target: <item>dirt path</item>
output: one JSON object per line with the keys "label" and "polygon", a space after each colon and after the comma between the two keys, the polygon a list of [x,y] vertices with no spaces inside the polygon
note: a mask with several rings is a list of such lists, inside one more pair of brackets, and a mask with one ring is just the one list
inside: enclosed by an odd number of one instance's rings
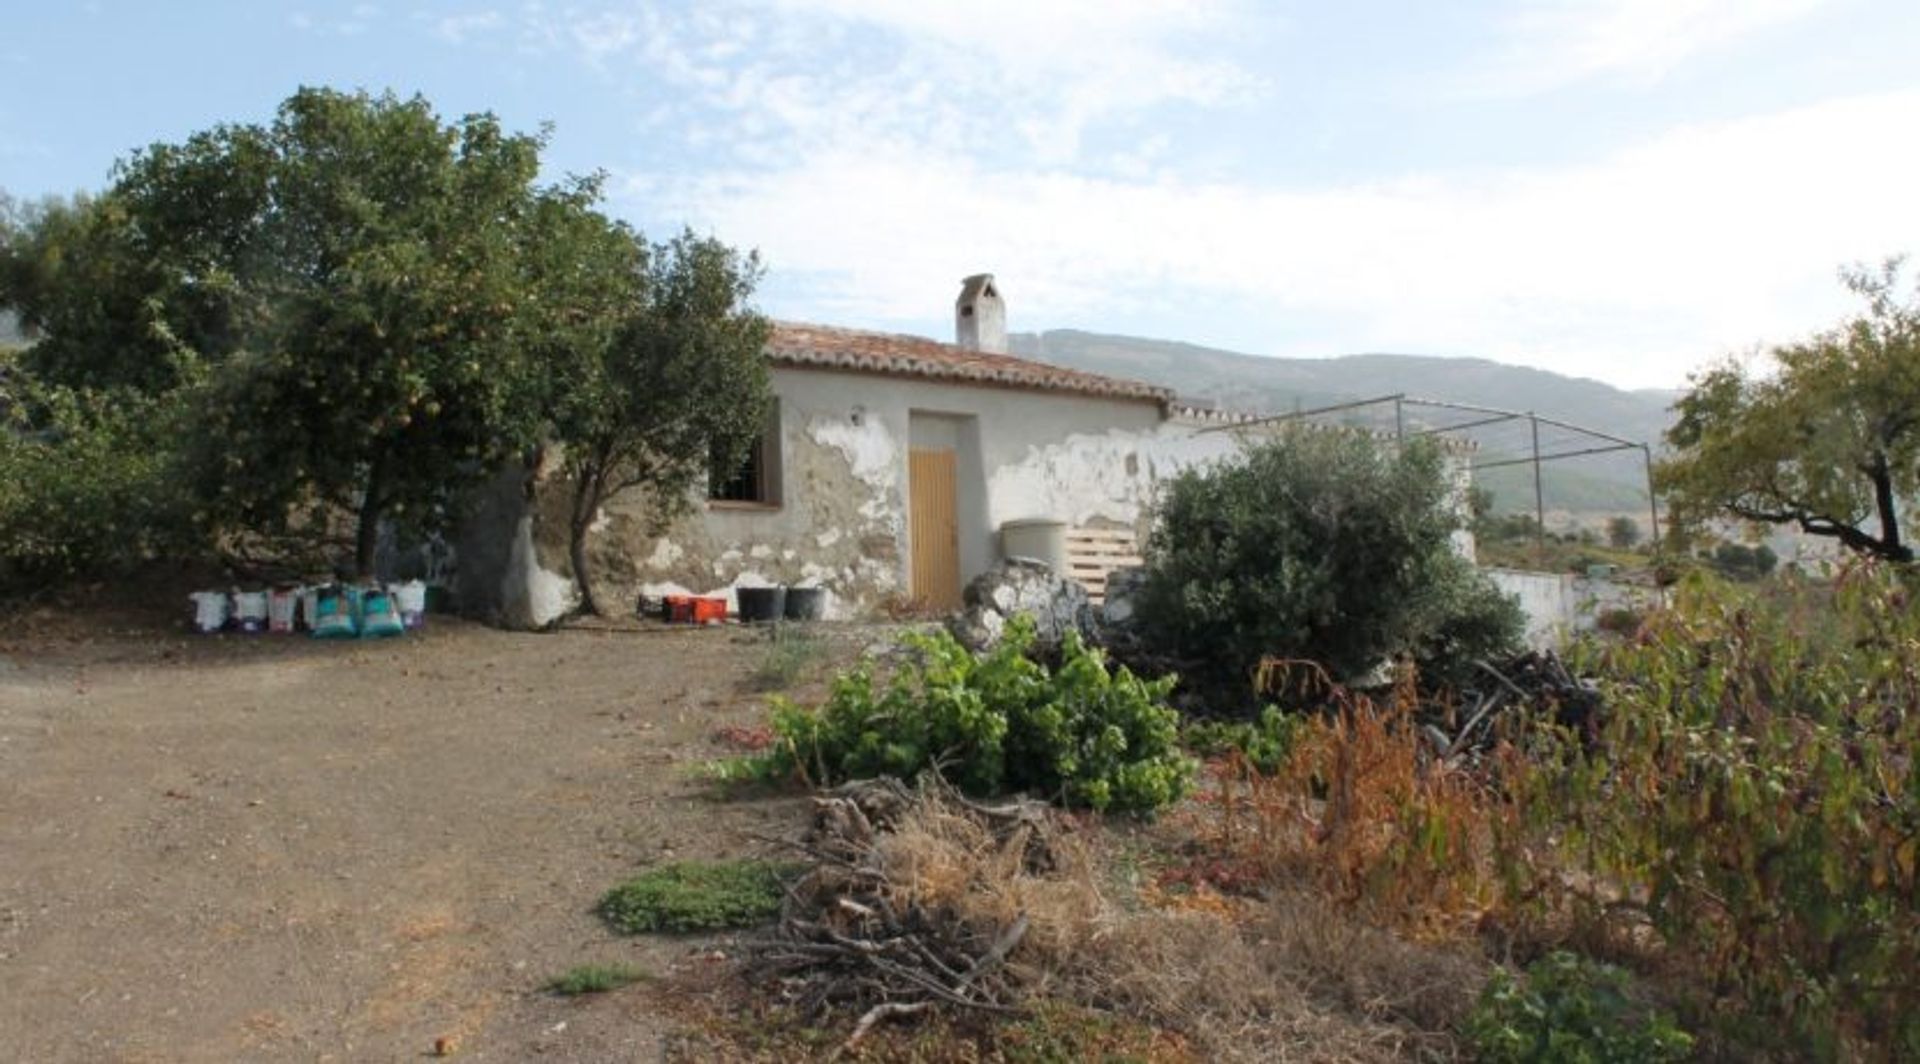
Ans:
{"label": "dirt path", "polygon": [[758,720],[758,700],[739,687],[761,652],[737,632],[509,634],[447,622],[416,638],[381,644],[331,644],[271,637],[119,636],[83,643],[17,638],[0,642],[0,1060],[419,1060],[441,1036],[458,1039],[460,1059],[657,1059],[670,1029],[641,987],[589,1000],[563,1000],[539,991],[545,980],[580,962],[621,960],[662,974],[701,943],[615,938],[590,912],[599,894],[641,865],[667,857],[751,853],[744,831],[784,830],[798,814],[792,802],[715,803],[685,773],[689,765],[718,753],[707,737],[716,725]]}

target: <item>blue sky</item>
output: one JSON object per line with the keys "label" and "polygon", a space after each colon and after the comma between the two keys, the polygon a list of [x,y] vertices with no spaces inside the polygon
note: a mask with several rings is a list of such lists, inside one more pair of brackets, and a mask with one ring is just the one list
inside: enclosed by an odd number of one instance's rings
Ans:
{"label": "blue sky", "polygon": [[761,303],[778,316],[947,337],[960,276],[996,272],[1016,329],[1080,327],[1301,357],[1370,351],[1486,356],[1636,386],[1679,386],[1691,367],[1826,325],[1850,305],[1834,278],[1838,265],[1920,248],[1920,5],[1908,0],[1561,0],[1439,3],[1090,0],[710,0],[700,3],[142,2],[12,3],[0,39],[0,186],[20,198],[98,188],[128,150],[224,121],[262,121],[301,83],[425,94],[446,116],[491,109],[516,129],[552,122],[552,173],[608,171],[611,210],[661,237],[685,223],[762,252],[771,269]]}

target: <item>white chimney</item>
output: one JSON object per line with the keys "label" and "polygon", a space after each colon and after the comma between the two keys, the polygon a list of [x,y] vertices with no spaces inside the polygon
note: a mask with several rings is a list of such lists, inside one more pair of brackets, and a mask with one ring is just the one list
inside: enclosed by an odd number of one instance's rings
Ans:
{"label": "white chimney", "polygon": [[961,293],[956,302],[956,345],[981,352],[1007,353],[1007,340],[1005,307],[991,274],[977,274],[964,279]]}

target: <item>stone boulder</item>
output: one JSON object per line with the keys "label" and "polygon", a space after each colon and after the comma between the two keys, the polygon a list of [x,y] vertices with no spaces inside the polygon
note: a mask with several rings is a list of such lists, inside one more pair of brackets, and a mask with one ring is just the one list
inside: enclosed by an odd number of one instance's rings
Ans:
{"label": "stone boulder", "polygon": [[1108,575],[1105,586],[1105,595],[1100,618],[1102,625],[1111,628],[1129,628],[1136,622],[1138,596],[1146,581],[1147,573],[1145,567],[1127,567],[1112,570]]}
{"label": "stone boulder", "polygon": [[1097,638],[1096,618],[1085,588],[1075,581],[1058,576],[1043,562],[1025,558],[1009,558],[972,580],[963,591],[963,610],[949,620],[948,627],[958,641],[977,653],[998,643],[1009,619],[1023,612],[1034,617],[1037,648],[1045,652],[1059,647],[1067,631],[1077,631],[1090,642]]}

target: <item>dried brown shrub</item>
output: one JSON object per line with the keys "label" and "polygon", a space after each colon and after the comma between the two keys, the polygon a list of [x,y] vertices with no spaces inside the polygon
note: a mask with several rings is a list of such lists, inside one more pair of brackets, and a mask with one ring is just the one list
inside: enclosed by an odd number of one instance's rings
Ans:
{"label": "dried brown shrub", "polygon": [[[877,825],[861,846],[864,891],[881,880],[890,911],[920,913],[947,925],[935,936],[977,952],[1023,922],[1025,930],[1005,960],[1005,975],[1018,1000],[1051,999],[1107,1011],[1178,1033],[1209,1060],[1388,1060],[1414,1053],[1443,1059],[1454,1054],[1449,1027],[1471,1004],[1486,968],[1470,951],[1403,942],[1306,892],[1287,892],[1269,900],[1223,899],[1209,907],[1170,909],[1151,905],[1112,874],[1115,853],[1108,835],[1051,810],[1011,806],[990,810],[933,787],[872,821]],[[831,891],[851,885],[826,867],[802,887],[801,908],[815,914],[837,909]],[[840,808],[822,813],[835,837],[859,837],[863,831]]]}
{"label": "dried brown shrub", "polygon": [[[1299,688],[1302,667],[1324,692],[1329,711],[1307,718],[1282,769],[1269,777],[1247,769],[1223,781],[1219,844],[1264,866],[1270,883],[1309,879],[1336,901],[1372,921],[1430,937],[1450,937],[1473,929],[1498,902],[1501,884],[1502,827],[1518,815],[1484,769],[1439,756],[1423,738],[1415,718],[1419,698],[1410,674],[1404,674],[1384,705],[1332,685],[1314,665],[1269,661],[1262,669],[1263,685]],[[1502,767],[1519,770],[1508,758]]]}

